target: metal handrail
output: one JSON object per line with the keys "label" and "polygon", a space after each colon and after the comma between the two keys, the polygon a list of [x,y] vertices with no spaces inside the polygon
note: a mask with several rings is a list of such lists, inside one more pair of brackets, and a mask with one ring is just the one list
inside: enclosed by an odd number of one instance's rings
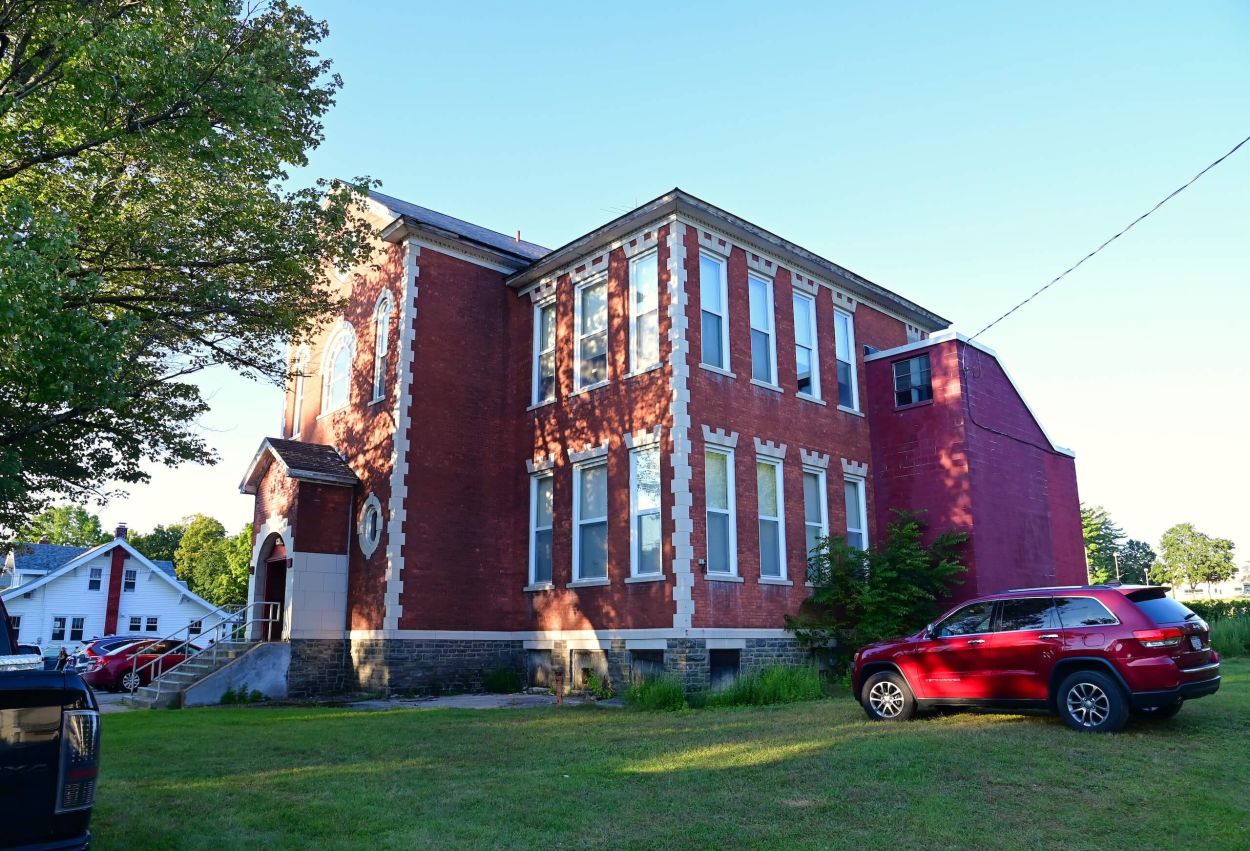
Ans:
{"label": "metal handrail", "polygon": [[[242,606],[235,605],[223,606],[198,620],[202,621],[217,614],[225,615],[210,629],[208,644],[197,649],[191,644],[190,624],[157,642],[176,640],[181,633],[187,632],[186,637],[163,653],[140,666],[137,653],[132,662],[132,670],[134,687],[130,689],[131,695],[143,685],[141,673],[159,665],[157,672],[151,679],[152,684],[190,661],[198,659],[211,652],[215,665],[220,644],[226,641],[246,640],[251,629],[257,625],[265,626],[278,621],[281,604],[273,601],[258,601]],[[183,655],[183,659],[166,670],[161,663],[170,655]],[[194,636],[202,640],[207,633],[202,632]]]}

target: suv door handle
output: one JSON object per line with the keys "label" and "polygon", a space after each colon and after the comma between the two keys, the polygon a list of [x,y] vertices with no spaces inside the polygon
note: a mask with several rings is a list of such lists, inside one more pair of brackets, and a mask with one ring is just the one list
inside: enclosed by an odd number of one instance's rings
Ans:
{"label": "suv door handle", "polygon": [[1048,633],[1039,635],[1039,639],[1058,639],[1060,638],[1059,634],[1055,633]]}
{"label": "suv door handle", "polygon": [[969,645],[979,645],[985,643],[985,639],[971,639],[966,643]]}

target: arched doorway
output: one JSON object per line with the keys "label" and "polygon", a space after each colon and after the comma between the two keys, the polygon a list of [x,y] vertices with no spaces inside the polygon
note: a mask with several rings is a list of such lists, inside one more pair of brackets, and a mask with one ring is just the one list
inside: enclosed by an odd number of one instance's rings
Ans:
{"label": "arched doorway", "polygon": [[267,554],[263,555],[258,566],[258,599],[268,603],[274,603],[276,611],[267,611],[262,614],[273,619],[262,625],[260,639],[267,641],[282,641],[286,609],[287,574],[290,566],[290,557],[285,543],[281,537],[274,536]]}

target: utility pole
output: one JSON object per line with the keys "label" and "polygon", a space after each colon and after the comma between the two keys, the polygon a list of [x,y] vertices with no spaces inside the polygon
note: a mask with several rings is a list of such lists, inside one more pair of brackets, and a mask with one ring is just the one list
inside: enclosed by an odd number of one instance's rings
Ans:
{"label": "utility pole", "polygon": [[1121,577],[1118,559],[1118,551],[1113,550],[1113,559],[1115,567],[1116,577],[1117,584],[1121,581]]}

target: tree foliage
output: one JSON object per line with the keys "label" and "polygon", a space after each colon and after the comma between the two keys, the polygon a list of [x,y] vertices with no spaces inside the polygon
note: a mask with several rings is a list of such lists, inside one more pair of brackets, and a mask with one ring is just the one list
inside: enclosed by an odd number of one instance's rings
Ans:
{"label": "tree foliage", "polygon": [[158,524],[150,533],[130,533],[129,538],[132,545],[148,558],[155,560],[173,561],[187,527],[185,523],[173,523],[167,526]]}
{"label": "tree foliage", "polygon": [[859,645],[912,633],[923,627],[941,612],[942,603],[966,568],[960,560],[960,551],[968,536],[962,532],[949,531],[937,536],[928,547],[922,542],[925,528],[917,514],[898,512],[887,528],[883,548],[864,551],[848,546],[842,537],[822,538],[809,560],[809,579],[814,589],[799,615],[786,617],[786,626],[804,646],[832,650],[843,664]]}
{"label": "tree foliage", "polygon": [[53,544],[92,547],[110,540],[111,536],[104,531],[99,517],[79,506],[68,505],[48,507],[18,530],[18,539],[27,542],[45,542]]}
{"label": "tree foliage", "polygon": [[1126,584],[1145,584],[1149,582],[1149,572],[1157,558],[1157,554],[1146,542],[1135,539],[1130,539],[1119,548],[1119,571],[1120,581]]}
{"label": "tree foliage", "polygon": [[1101,506],[1090,506],[1081,505],[1082,530],[1087,558],[1089,582],[1094,583],[1103,583],[1117,579],[1115,558],[1125,537],[1123,531],[1114,522],[1105,508]]}
{"label": "tree foliage", "polygon": [[252,544],[251,524],[234,536],[227,536],[225,527],[216,519],[202,515],[195,515],[189,519],[174,557],[175,571],[178,577],[187,582],[190,589],[216,605],[246,602],[249,566]]}
{"label": "tree foliage", "polygon": [[321,143],[323,118],[342,83],[316,51],[327,27],[283,0],[252,6],[233,0],[11,0],[0,6],[0,532],[11,531],[54,495],[97,499],[108,482],[147,482],[145,463],[213,462],[214,456],[193,425],[207,404],[186,376],[220,363],[257,378],[284,379],[283,344],[304,339],[339,307],[323,269],[367,262],[369,230],[360,212],[362,179],[351,184],[321,182],[303,189],[284,189],[288,167],[306,165],[306,152]]}
{"label": "tree foliage", "polygon": [[1234,545],[1231,540],[1211,537],[1199,531],[1191,523],[1180,523],[1169,528],[1160,539],[1160,561],[1155,564],[1150,574],[1152,581],[1178,586],[1183,584],[1191,588],[1197,588],[1199,584],[1210,584],[1227,580],[1237,574],[1233,555]]}

